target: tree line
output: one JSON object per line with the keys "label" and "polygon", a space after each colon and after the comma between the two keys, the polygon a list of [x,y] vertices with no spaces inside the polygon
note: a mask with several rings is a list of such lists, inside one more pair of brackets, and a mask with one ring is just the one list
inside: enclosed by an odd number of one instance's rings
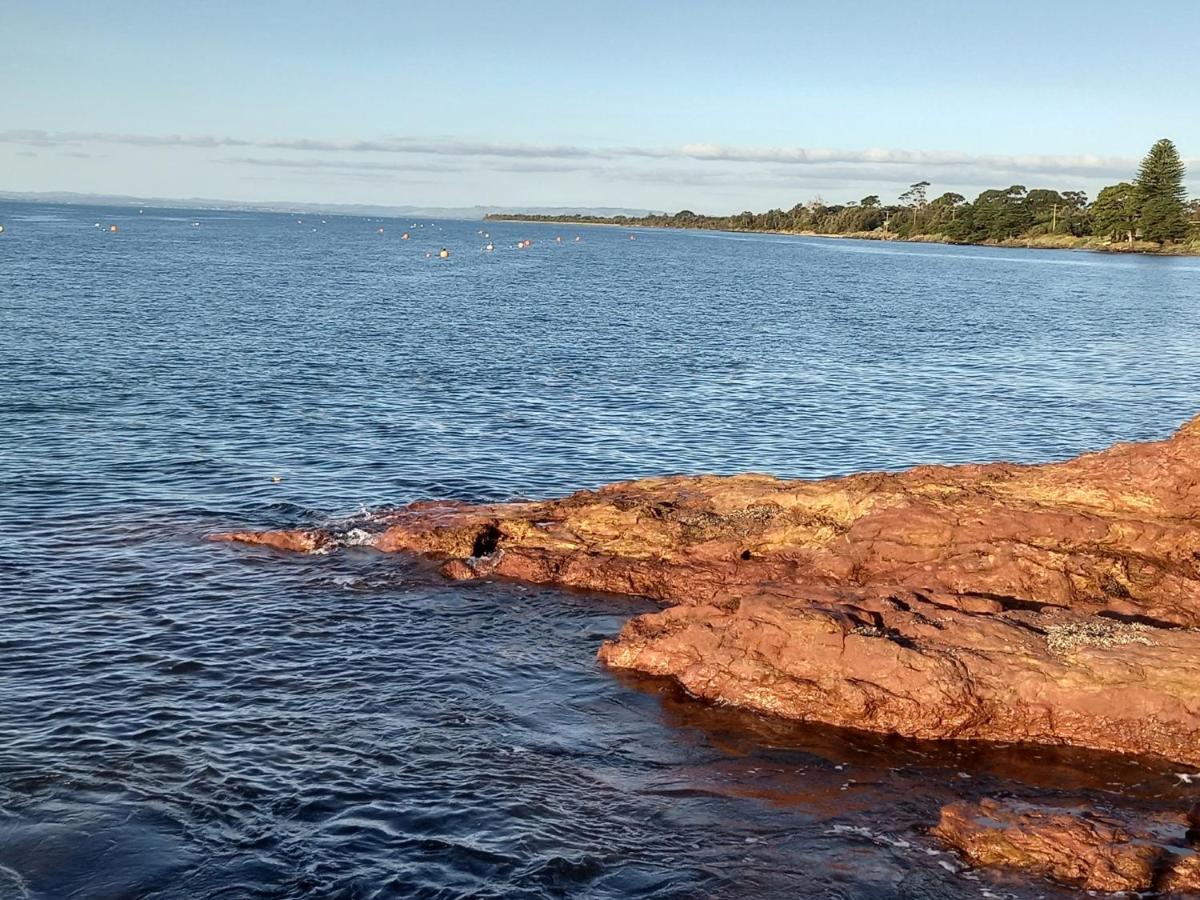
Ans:
{"label": "tree line", "polygon": [[1184,184],[1186,169],[1172,140],[1158,140],[1144,158],[1134,180],[1104,187],[1091,202],[1084,192],[1029,189],[1022,185],[983,191],[972,201],[953,191],[931,198],[929,181],[914,182],[893,204],[883,204],[877,194],[840,205],[829,205],[818,199],[786,210],[778,208],[757,214],[747,211],[729,216],[702,215],[686,209],[673,214],[653,214],[643,217],[554,216],[542,215],[494,215],[487,218],[724,230],[782,232],[940,240],[965,243],[997,242],[1046,236],[1099,239],[1108,242],[1151,242],[1166,246],[1200,239],[1200,199],[1188,201]]}

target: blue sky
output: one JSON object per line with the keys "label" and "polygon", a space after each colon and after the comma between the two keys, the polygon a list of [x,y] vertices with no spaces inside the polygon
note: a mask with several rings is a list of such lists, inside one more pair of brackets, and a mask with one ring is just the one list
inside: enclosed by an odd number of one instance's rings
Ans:
{"label": "blue sky", "polygon": [[1200,194],[1200,84],[1195,73],[1200,14],[1198,0],[1163,0],[1147,7],[1124,2],[797,2],[490,2],[311,4],[4,0],[0,5],[0,191],[68,190],[179,197],[433,205],[608,205],[723,212],[794,205],[817,196],[839,202],[875,192],[891,200],[917,179],[966,194],[1011,183],[1088,190],[1128,177],[1152,140],[1169,135],[1191,163],[1190,188]]}

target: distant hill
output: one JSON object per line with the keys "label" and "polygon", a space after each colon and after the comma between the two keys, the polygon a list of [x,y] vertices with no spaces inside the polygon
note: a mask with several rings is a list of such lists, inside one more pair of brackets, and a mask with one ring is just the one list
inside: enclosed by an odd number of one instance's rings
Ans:
{"label": "distant hill", "polygon": [[488,214],[507,213],[557,216],[576,215],[611,217],[616,216],[640,217],[651,214],[650,210],[601,207],[545,207],[483,206],[449,207],[319,203],[281,201],[273,202],[253,202],[199,198],[170,198],[61,192],[0,192],[0,200],[23,202],[108,206],[134,206],[164,208],[301,213],[385,217],[404,217],[413,216],[468,219],[481,219]]}

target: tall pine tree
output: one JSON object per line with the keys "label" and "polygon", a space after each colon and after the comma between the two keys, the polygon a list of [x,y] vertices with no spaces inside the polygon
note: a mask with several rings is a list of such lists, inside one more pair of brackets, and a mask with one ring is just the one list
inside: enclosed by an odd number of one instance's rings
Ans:
{"label": "tall pine tree", "polygon": [[1183,240],[1187,235],[1186,192],[1184,187],[1185,167],[1173,142],[1163,138],[1154,144],[1142,162],[1135,182],[1140,228],[1143,239],[1158,242]]}

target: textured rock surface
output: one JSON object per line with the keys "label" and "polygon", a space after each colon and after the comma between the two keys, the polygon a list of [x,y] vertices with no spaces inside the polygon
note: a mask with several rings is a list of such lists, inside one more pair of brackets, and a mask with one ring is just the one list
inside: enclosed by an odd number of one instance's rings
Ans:
{"label": "textured rock surface", "polygon": [[1047,877],[1066,885],[1100,892],[1153,892],[1190,893],[1200,890],[1200,856],[1179,841],[1185,827],[1181,816],[1178,822],[1157,821],[1133,825],[1117,813],[1102,814],[1087,810],[1033,806],[1017,801],[984,800],[978,803],[953,803],[943,808],[934,835],[975,865],[1012,868]]}
{"label": "textured rock surface", "polygon": [[674,678],[695,696],[792,718],[920,737],[1062,743],[1200,762],[1200,473],[1200,419],[1161,442],[1121,445],[1061,463],[1038,466],[1003,464],[919,468],[896,474],[873,473],[818,481],[784,481],[761,475],[656,478],[615,485],[553,501],[476,506],[421,502],[379,517],[350,537],[322,530],[247,532],[216,536],[292,550],[321,551],[349,542],[444,559],[443,571],[452,578],[492,576],[653,597],[669,608],[633,619],[600,653],[606,664]]}

